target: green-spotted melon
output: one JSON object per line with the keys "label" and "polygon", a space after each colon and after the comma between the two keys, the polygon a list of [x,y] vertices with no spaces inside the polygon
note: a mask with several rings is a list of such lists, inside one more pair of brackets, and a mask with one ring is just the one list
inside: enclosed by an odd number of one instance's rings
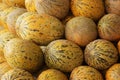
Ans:
{"label": "green-spotted melon", "polygon": [[100,38],[107,39],[105,40],[113,41],[120,40],[120,16],[115,14],[107,14],[103,16],[98,23],[98,31]]}
{"label": "green-spotted melon", "polygon": [[70,80],[103,80],[103,76],[102,75],[99,71],[92,67],[88,66],[78,66],[80,67],[76,67],[71,73],[70,76]]}
{"label": "green-spotted melon", "polygon": [[55,69],[50,69],[43,71],[39,76],[37,80],[68,80],[66,75],[60,71]]}
{"label": "green-spotted melon", "polygon": [[112,13],[120,15],[120,0],[105,0],[105,5],[107,13]]}
{"label": "green-spotted melon", "polygon": [[66,39],[70,40],[76,43],[81,46],[85,46],[90,42],[96,39],[97,37],[97,27],[93,20],[89,18],[81,16],[77,17],[75,17],[69,20],[66,24],[65,31],[65,35]]}
{"label": "green-spotted melon", "polygon": [[104,14],[104,5],[103,0],[71,0],[71,8],[72,12],[74,15],[75,16],[83,16],[88,17],[96,21],[100,19]]}
{"label": "green-spotted melon", "polygon": [[67,14],[69,10],[69,0],[34,0],[35,8],[40,15],[41,13],[44,14],[42,13],[48,14],[52,16],[56,17],[60,19],[64,18]]}
{"label": "green-spotted melon", "polygon": [[13,39],[12,39],[8,42],[6,44],[4,48],[4,55],[9,65],[13,68],[19,68],[24,69],[31,72],[37,72],[35,71],[39,70],[43,63],[43,55],[42,51],[39,46],[38,46],[34,43],[31,41],[24,40],[19,38],[15,38]]}
{"label": "green-spotted melon", "polygon": [[60,70],[64,72],[70,72],[76,67],[82,64],[83,60],[83,54],[82,50],[78,45],[73,42],[67,40],[59,39],[61,40],[57,40],[53,41],[49,44],[48,45],[45,52],[44,57],[45,55],[45,61],[48,67],[53,68]]}
{"label": "green-spotted melon", "polygon": [[1,78],[1,80],[34,80],[33,76],[31,76],[33,75],[28,72],[22,69],[14,68],[16,69],[12,69],[5,73]]}
{"label": "green-spotted melon", "polygon": [[4,62],[0,64],[0,80],[1,80],[1,76],[5,74],[7,72],[12,69],[8,64],[7,62]]}
{"label": "green-spotted melon", "polygon": [[107,70],[106,74],[106,78],[105,76],[106,80],[119,80],[120,78],[120,63],[117,63],[113,65]]}
{"label": "green-spotted melon", "polygon": [[26,13],[25,13],[18,17],[18,18],[16,22],[16,31],[18,35],[24,39],[29,40],[31,40],[36,43],[40,45],[46,45],[52,41],[63,37],[64,33],[64,26],[61,21],[56,18],[52,16],[45,14],[39,14],[32,12],[28,12]]}
{"label": "green-spotted melon", "polygon": [[118,59],[118,53],[117,48],[113,45],[114,44],[109,41],[102,39],[97,39],[89,43],[86,47],[84,52],[86,53],[84,53],[85,59],[85,60],[88,65],[100,70],[104,70],[108,68],[112,65],[116,63]]}
{"label": "green-spotted melon", "polygon": [[22,8],[16,8],[16,9],[10,12],[7,16],[7,20],[6,21],[9,31],[15,34],[16,34],[15,27],[16,21],[18,17],[27,11],[26,9]]}

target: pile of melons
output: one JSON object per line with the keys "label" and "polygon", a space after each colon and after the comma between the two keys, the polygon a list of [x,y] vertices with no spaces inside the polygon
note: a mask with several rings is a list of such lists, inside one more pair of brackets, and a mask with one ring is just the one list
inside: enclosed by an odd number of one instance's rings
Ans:
{"label": "pile of melons", "polygon": [[120,0],[0,0],[0,80],[120,80],[120,60],[119,62],[120,54]]}

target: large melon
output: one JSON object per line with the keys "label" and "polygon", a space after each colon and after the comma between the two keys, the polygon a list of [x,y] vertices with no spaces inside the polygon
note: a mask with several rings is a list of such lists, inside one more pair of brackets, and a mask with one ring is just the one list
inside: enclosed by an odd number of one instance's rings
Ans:
{"label": "large melon", "polygon": [[120,0],[105,0],[105,4],[107,13],[112,13],[120,15]]}
{"label": "large melon", "polygon": [[108,14],[104,16],[103,16],[98,23],[98,31],[100,38],[101,38],[112,41],[120,40],[120,16],[115,14]]}
{"label": "large melon", "polygon": [[97,70],[89,66],[80,66],[78,67],[77,67],[72,71],[70,76],[70,80],[103,80],[102,74]]}
{"label": "large melon", "polygon": [[97,37],[97,27],[93,20],[82,16],[78,17],[75,17],[69,20],[66,25],[65,30],[65,35],[66,39],[70,40],[76,43],[81,46],[85,46],[90,42],[96,39]]}
{"label": "large melon", "polygon": [[120,63],[118,63],[113,65],[107,70],[106,75],[106,80],[119,80],[120,78]]}
{"label": "large melon", "polygon": [[33,74],[31,74],[28,72],[24,70],[15,68],[16,69],[12,69],[5,73],[1,78],[1,80],[34,80],[34,79],[32,75]]}
{"label": "large melon", "polygon": [[80,47],[73,42],[66,40],[64,40],[60,39],[62,40],[57,40],[53,41],[49,44],[48,45],[45,52],[44,57],[45,55],[45,61],[48,67],[53,68],[60,70],[64,72],[70,72],[76,67],[82,64],[83,60],[83,53]]}
{"label": "large melon", "polygon": [[85,59],[85,60],[88,65],[100,70],[104,70],[108,68],[112,65],[116,63],[118,59],[118,52],[115,46],[109,41],[102,39],[99,39],[95,40],[91,42],[86,46],[85,51],[85,55],[84,53]]}
{"label": "large melon", "polygon": [[8,14],[7,17],[6,23],[7,23],[8,28],[10,31],[11,32],[15,34],[16,34],[15,27],[16,21],[18,17],[22,14],[26,12],[26,9],[22,8],[17,8],[15,9]]}
{"label": "large melon", "polygon": [[[44,13],[51,15],[60,19],[64,18],[67,14],[69,10],[69,0],[34,0],[35,7],[37,11],[39,14]],[[34,7],[34,6],[33,5],[33,7]]]}
{"label": "large melon", "polygon": [[40,15],[36,13],[32,12],[28,12],[26,13],[25,13],[22,15],[18,17],[16,24],[16,31],[18,35],[24,39],[29,40],[31,40],[38,44],[42,45],[46,45],[52,41],[63,37],[64,33],[64,27],[62,23],[56,18],[55,17],[44,14],[40,14]]}
{"label": "large melon", "polygon": [[16,39],[13,39],[6,43],[5,47],[4,48],[4,55],[9,65],[13,68],[19,68],[24,69],[31,72],[35,72],[36,71],[42,66],[43,62],[43,55],[42,51],[39,46],[38,46],[34,43],[31,41],[23,40],[18,38],[14,38]]}
{"label": "large melon", "polygon": [[0,80],[1,80],[1,76],[5,74],[7,72],[12,69],[8,64],[7,62],[4,62],[0,64]]}
{"label": "large melon", "polygon": [[25,7],[25,0],[2,0],[2,2],[10,6],[14,6],[21,7]]}
{"label": "large melon", "polygon": [[71,0],[71,8],[72,12],[74,15],[75,16],[83,16],[88,17],[96,21],[97,20],[99,20],[104,14],[104,7],[103,0]]}
{"label": "large melon", "polygon": [[[43,71],[39,76],[37,80],[68,80],[66,75],[60,71],[55,69],[50,69]],[[48,78],[48,76],[49,76],[49,77]]]}

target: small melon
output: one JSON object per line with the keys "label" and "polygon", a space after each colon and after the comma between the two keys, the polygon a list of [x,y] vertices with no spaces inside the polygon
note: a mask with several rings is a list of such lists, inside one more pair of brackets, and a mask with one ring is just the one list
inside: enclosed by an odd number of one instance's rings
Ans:
{"label": "small melon", "polygon": [[66,24],[65,31],[65,35],[66,39],[70,40],[76,43],[81,46],[85,46],[90,42],[96,39],[97,37],[97,27],[93,20],[89,18],[81,16],[77,17],[75,17],[69,20]]}
{"label": "small melon", "polygon": [[120,15],[120,0],[105,0],[105,4],[107,13],[112,13]]}
{"label": "small melon", "polygon": [[106,14],[106,15],[102,17],[98,23],[98,31],[100,38],[105,39],[111,41],[115,41],[120,39],[120,16],[115,14]]}
{"label": "small melon", "polygon": [[107,70],[106,75],[106,80],[120,80],[120,63],[117,63],[113,65]]}
{"label": "small melon", "polygon": [[74,15],[75,16],[84,16],[92,19],[96,21],[100,19],[104,14],[104,5],[103,0],[71,0],[71,8],[72,12]]}
{"label": "small melon", "polygon": [[25,0],[2,0],[2,2],[10,6],[14,6],[21,7],[25,7]]}
{"label": "small melon", "polygon": [[44,55],[46,64],[49,68],[54,68],[60,70],[64,72],[70,72],[76,67],[82,64],[83,60],[83,54],[82,50],[78,45],[73,42],[67,40],[61,39],[60,40],[56,40],[51,42],[52,43],[49,43],[47,47]]}
{"label": "small melon", "polygon": [[39,76],[37,80],[68,80],[66,75],[60,71],[55,69],[50,69],[43,71]]}
{"label": "small melon", "polygon": [[78,67],[77,67],[72,71],[70,76],[70,80],[103,80],[103,77],[101,73],[97,70],[92,67],[88,66],[80,66]]}
{"label": "small melon", "polygon": [[16,21],[18,17],[19,16],[26,12],[26,9],[22,8],[16,8],[16,9],[10,12],[7,16],[7,20],[6,21],[9,31],[15,34],[16,34],[15,27]]}
{"label": "small melon", "polygon": [[114,44],[109,41],[102,39],[97,39],[91,42],[86,46],[84,56],[85,56],[85,60],[88,65],[100,70],[104,70],[108,68],[112,65],[116,63],[118,59],[118,53],[117,48],[113,45]]}
{"label": "small melon", "polygon": [[12,39],[8,42],[6,44],[4,48],[4,55],[9,65],[13,68],[19,68],[24,69],[31,72],[36,72],[34,71],[40,70],[38,69],[42,66],[43,62],[43,55],[42,51],[39,46],[38,46],[34,43],[31,41],[24,40],[19,38],[15,38],[13,39]]}
{"label": "small melon", "polygon": [[32,73],[31,75],[30,73],[26,71],[21,69],[15,68],[16,69],[12,69],[5,73],[1,78],[1,80],[34,80],[33,75],[32,77]]}
{"label": "small melon", "polygon": [[0,80],[1,80],[1,76],[5,74],[7,72],[12,69],[8,64],[7,62],[4,62],[0,64]]}
{"label": "small melon", "polygon": [[61,21],[56,18],[52,16],[45,14],[39,14],[32,12],[28,12],[26,13],[25,13],[18,17],[18,18],[16,22],[16,31],[18,35],[24,39],[29,40],[31,40],[36,43],[40,45],[46,45],[52,41],[63,37],[64,33],[64,26]]}
{"label": "small melon", "polygon": [[35,8],[40,15],[41,13],[44,14],[42,13],[48,14],[52,16],[56,17],[60,19],[64,18],[67,14],[69,10],[69,0],[34,0]]}

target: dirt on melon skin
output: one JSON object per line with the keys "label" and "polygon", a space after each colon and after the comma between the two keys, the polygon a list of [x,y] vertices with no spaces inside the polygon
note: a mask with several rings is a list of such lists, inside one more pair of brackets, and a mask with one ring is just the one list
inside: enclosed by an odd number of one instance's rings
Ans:
{"label": "dirt on melon skin", "polygon": [[71,0],[71,8],[72,12],[74,15],[75,16],[84,16],[92,19],[96,21],[100,19],[104,14],[104,5],[103,0]]}
{"label": "dirt on melon skin", "polygon": [[64,72],[70,72],[76,67],[82,64],[83,60],[83,53],[80,47],[74,43],[70,41],[66,40],[64,40],[60,39],[62,40],[57,40],[53,41],[49,44],[48,45],[47,47],[44,55],[46,64],[49,68],[54,68],[60,70]]}
{"label": "dirt on melon skin", "polygon": [[105,0],[105,5],[107,13],[112,13],[120,15],[120,0]]}
{"label": "dirt on melon skin", "polygon": [[17,8],[18,7],[10,7],[8,8],[7,8],[1,12],[0,13],[0,20],[1,24],[4,28],[8,29],[8,27],[6,21],[7,23],[6,19],[7,21],[7,15],[11,12]]}
{"label": "dirt on melon skin", "polygon": [[93,20],[89,18],[81,16],[79,17],[75,17],[70,20],[66,23],[65,31],[65,35],[66,39],[70,40],[76,43],[81,46],[85,46],[90,42],[96,39],[97,37],[97,33],[98,35],[97,31],[97,27]]}
{"label": "dirt on melon skin", "polygon": [[32,75],[33,74],[31,74],[28,72],[24,70],[15,68],[16,69],[12,69],[5,73],[1,78],[1,80],[34,80],[34,79]]}
{"label": "dirt on melon skin", "polygon": [[20,68],[26,70],[30,72],[35,72],[42,66],[43,62],[43,55],[42,51],[39,46],[38,46],[34,43],[31,41],[23,40],[19,38],[16,38],[11,40],[5,45],[4,50],[4,55],[9,65],[13,68]]}
{"label": "dirt on melon skin", "polygon": [[103,77],[101,73],[97,70],[92,67],[88,66],[78,66],[80,67],[76,67],[71,73],[70,76],[70,80],[103,80]]}
{"label": "dirt on melon skin", "polygon": [[0,64],[0,80],[1,80],[1,76],[5,74],[7,72],[12,69],[8,64],[7,62],[4,62]]}
{"label": "dirt on melon skin", "polygon": [[68,80],[66,75],[60,71],[55,69],[50,69],[43,71],[39,76],[37,80]]}
{"label": "dirt on melon skin", "polygon": [[34,0],[25,0],[25,6],[27,10],[28,11],[33,12],[37,12],[35,7]]}
{"label": "dirt on melon skin", "polygon": [[4,58],[4,54],[3,49],[6,43],[10,40],[14,38],[17,38],[17,35],[13,34],[10,32],[6,30],[4,30],[0,32],[0,63],[4,62],[5,61],[7,60]]}
{"label": "dirt on melon skin", "polygon": [[6,21],[8,28],[10,31],[11,32],[15,34],[16,34],[15,27],[16,21],[19,16],[26,12],[27,12],[27,10],[23,8],[17,8],[11,12],[7,15],[7,20]]}
{"label": "dirt on melon skin", "polygon": [[[16,26],[16,31],[18,35],[24,39],[29,40],[31,40],[36,43],[42,46],[46,45],[52,41],[63,37],[64,33],[64,25],[56,18],[52,16],[46,14],[42,14],[40,15],[36,13],[32,12],[28,12],[20,16],[20,18],[17,19]],[[24,17],[22,19],[21,21],[21,17]],[[27,16],[24,16],[25,15]]]}
{"label": "dirt on melon skin", "polygon": [[2,0],[2,2],[10,6],[23,7],[25,7],[25,0]]}
{"label": "dirt on melon skin", "polygon": [[120,63],[117,63],[113,65],[107,70],[106,75],[106,80],[119,80],[120,78]]}
{"label": "dirt on melon skin", "polygon": [[120,16],[115,14],[108,14],[104,16],[103,16],[98,23],[98,31],[100,38],[101,38],[111,41],[115,41],[120,39]]}
{"label": "dirt on melon skin", "polygon": [[95,40],[91,42],[86,46],[85,51],[85,55],[84,53],[86,63],[90,66],[91,66],[99,70],[104,70],[108,68],[112,65],[116,63],[118,59],[118,52],[116,47],[109,41],[102,39],[99,39]]}
{"label": "dirt on melon skin", "polygon": [[67,14],[69,10],[69,0],[34,0],[35,6],[36,9],[39,14],[44,13],[44,14],[48,14],[52,16],[57,17],[59,19],[63,19]]}

